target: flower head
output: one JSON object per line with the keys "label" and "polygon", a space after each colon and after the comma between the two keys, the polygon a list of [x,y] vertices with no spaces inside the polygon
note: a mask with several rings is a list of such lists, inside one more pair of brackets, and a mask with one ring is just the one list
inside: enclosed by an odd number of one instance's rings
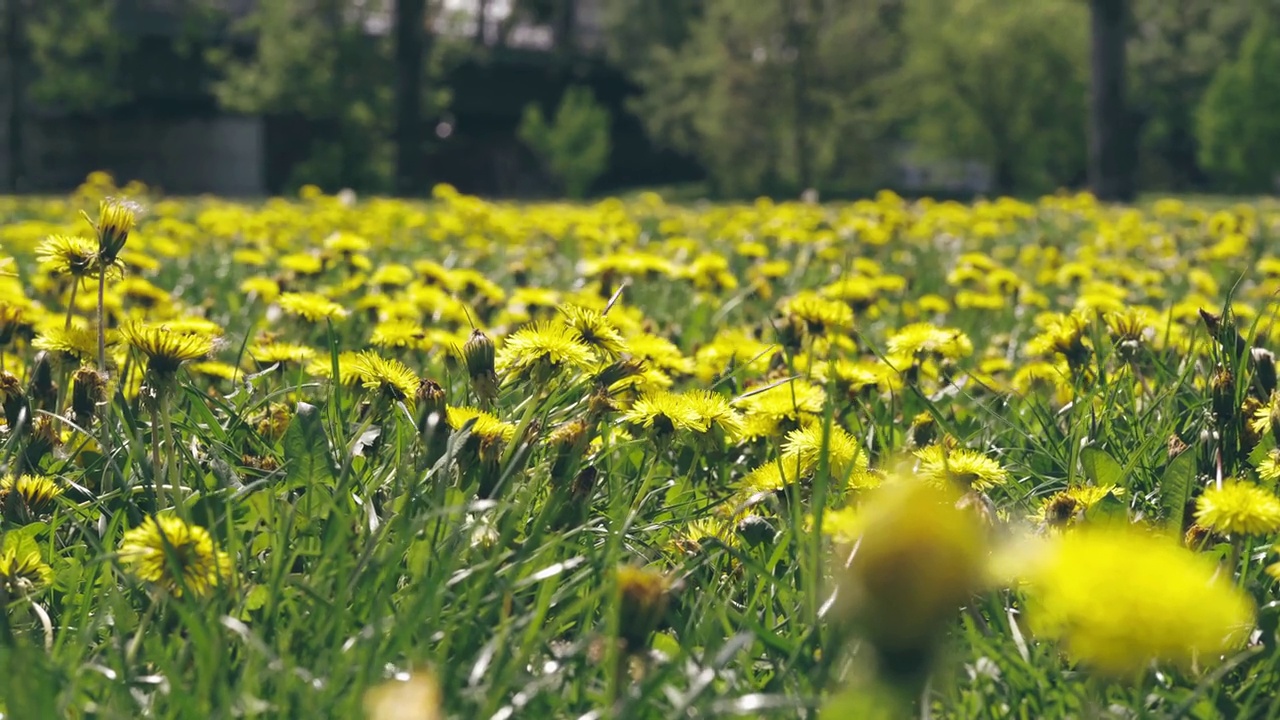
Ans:
{"label": "flower head", "polygon": [[[96,356],[98,338],[96,329],[73,326],[65,329],[60,325],[43,327],[32,343],[33,348],[57,354],[63,359],[78,362],[90,360]],[[115,342],[115,332],[108,332],[106,342],[109,347]]]}
{"label": "flower head", "polygon": [[0,509],[8,510],[17,507],[23,509],[27,515],[32,517],[44,514],[51,510],[55,502],[65,491],[55,480],[46,476],[25,475],[15,476],[7,475],[0,479]]}
{"label": "flower head", "polygon": [[350,313],[339,304],[318,293],[310,292],[291,292],[281,294],[275,301],[286,314],[299,317],[309,322],[318,323],[326,320],[346,317]]}
{"label": "flower head", "polygon": [[38,552],[32,551],[20,553],[16,548],[0,552],[0,587],[11,597],[20,597],[38,591],[51,582],[53,578],[52,568],[42,560]]}
{"label": "flower head", "polygon": [[584,343],[577,331],[563,324],[539,322],[518,331],[507,337],[496,357],[496,367],[499,372],[521,375],[527,373],[552,372],[564,369],[586,370],[594,365],[594,356],[590,347]]}
{"label": "flower head", "polygon": [[99,260],[102,266],[109,266],[115,263],[128,238],[129,233],[135,225],[139,206],[133,202],[117,199],[107,199],[100,202],[98,221],[94,224],[98,237],[98,248]]}
{"label": "flower head", "polygon": [[687,398],[679,394],[666,391],[643,394],[622,417],[625,421],[652,431],[659,435],[668,435],[676,431],[689,432],[693,431],[702,432],[707,427],[707,423],[697,409],[690,404]]}
{"label": "flower head", "polygon": [[968,336],[959,330],[940,328],[928,323],[917,323],[903,327],[889,338],[887,347],[890,355],[911,356],[936,356],[949,359],[957,359],[969,356],[973,353],[973,345]]}
{"label": "flower head", "polygon": [[148,359],[148,370],[160,377],[172,376],[184,363],[205,357],[213,351],[216,341],[207,335],[174,331],[164,325],[154,325],[135,322],[124,324],[120,329],[120,337],[129,346],[145,355]]}
{"label": "flower head", "polygon": [[482,442],[490,442],[499,441],[508,442],[514,438],[516,430],[516,426],[480,409],[473,408],[448,406],[446,410],[446,418],[449,426],[456,431],[462,428],[469,422],[474,419],[475,421],[471,428],[472,435],[480,438]]}
{"label": "flower head", "polygon": [[1280,531],[1280,499],[1274,493],[1255,485],[1235,480],[1223,482],[1222,487],[1210,487],[1197,499],[1195,519],[1197,523],[1221,534],[1234,535],[1268,535]]}
{"label": "flower head", "polygon": [[1093,485],[1082,485],[1069,488],[1047,498],[1031,516],[1031,520],[1051,528],[1064,528],[1074,524],[1094,507],[1109,496],[1118,497],[1124,495],[1125,489],[1110,484],[1097,486]]}
{"label": "flower head", "polygon": [[375,353],[367,351],[357,354],[350,367],[352,377],[366,389],[377,393],[392,400],[401,401],[414,397],[418,387],[419,380],[415,373],[398,360],[383,358]]}
{"label": "flower head", "polygon": [[964,448],[950,448],[944,443],[938,443],[919,450],[914,453],[919,460],[917,475],[926,481],[936,485],[952,483],[963,489],[970,489],[981,491],[1004,484],[1010,479],[1009,473],[996,461],[977,451]]}
{"label": "flower head", "polygon": [[207,596],[215,586],[232,575],[230,556],[218,549],[206,528],[190,524],[173,514],[147,517],[141,525],[125,533],[119,552],[121,561],[133,575],[179,597],[189,592],[197,596]]}
{"label": "flower head", "polygon": [[1069,655],[1100,673],[1128,678],[1155,659],[1185,666],[1197,659],[1204,664],[1244,641],[1253,622],[1253,603],[1224,577],[1219,577],[1214,563],[1167,540],[1132,530],[1099,529],[1062,534],[1026,573],[1029,622],[1034,633],[1060,641]]}
{"label": "flower head", "polygon": [[617,327],[603,314],[595,310],[579,306],[571,305],[561,308],[565,324],[575,332],[582,343],[599,351],[610,357],[614,357],[626,351],[628,346]]}
{"label": "flower head", "polygon": [[77,236],[51,235],[37,247],[37,260],[44,271],[58,275],[68,275],[75,278],[82,278],[96,274],[98,255],[97,245],[94,240]]}

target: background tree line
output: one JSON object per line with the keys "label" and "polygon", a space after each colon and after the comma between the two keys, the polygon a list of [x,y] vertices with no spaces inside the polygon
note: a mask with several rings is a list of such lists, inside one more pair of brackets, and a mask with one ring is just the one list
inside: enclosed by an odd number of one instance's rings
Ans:
{"label": "background tree line", "polygon": [[[319,130],[294,175],[327,185],[415,195],[429,187],[433,157],[449,142],[450,68],[504,52],[514,34],[533,26],[551,33],[543,62],[570,69],[588,60],[610,64],[626,80],[628,101],[611,114],[583,87],[567,86],[561,102],[524,108],[517,136],[564,193],[585,194],[609,162],[611,132],[623,112],[642,124],[652,142],[695,160],[717,195],[794,194],[806,188],[851,195],[896,183],[901,166],[970,160],[984,167],[994,192],[1029,194],[1089,184],[1106,197],[1125,198],[1135,190],[1256,192],[1274,190],[1280,143],[1280,3],[1273,0],[540,0],[381,0],[2,0],[8,143],[22,143],[21,114],[36,106],[88,114],[124,104],[155,68],[129,68],[128,58],[148,22],[164,22],[165,36],[199,71],[205,90],[227,112],[293,114]],[[599,18],[600,35],[583,42],[581,17]]]}

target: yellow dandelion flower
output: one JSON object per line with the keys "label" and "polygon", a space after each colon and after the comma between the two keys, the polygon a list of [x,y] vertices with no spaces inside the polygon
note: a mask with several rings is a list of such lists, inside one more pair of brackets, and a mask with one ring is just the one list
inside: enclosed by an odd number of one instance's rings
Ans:
{"label": "yellow dandelion flower", "polygon": [[782,450],[782,462],[785,467],[798,466],[803,474],[818,470],[825,453],[831,476],[842,480],[849,478],[851,482],[861,482],[867,474],[869,459],[867,453],[856,438],[839,426],[833,424],[824,430],[821,422],[815,422],[787,434]]}
{"label": "yellow dandelion flower", "polygon": [[1091,509],[1108,496],[1121,497],[1125,492],[1124,488],[1108,484],[1106,485],[1082,485],[1066,489],[1045,499],[1040,506],[1030,517],[1033,522],[1053,528],[1061,528],[1073,525]]}
{"label": "yellow dandelion flower", "polygon": [[135,203],[118,199],[107,199],[100,202],[98,221],[94,224],[98,235],[99,249],[99,261],[104,267],[114,264],[136,222],[139,206]]}
{"label": "yellow dandelion flower", "polygon": [[21,597],[35,593],[52,582],[54,574],[52,568],[42,560],[38,552],[34,551],[20,553],[15,547],[0,553],[0,586],[9,597]]}
{"label": "yellow dandelion flower", "polygon": [[1236,480],[1227,480],[1219,487],[1208,488],[1197,500],[1195,517],[1198,524],[1224,535],[1268,535],[1280,531],[1280,499],[1264,488]]}
{"label": "yellow dandelion flower", "polygon": [[693,360],[684,356],[676,345],[666,338],[648,333],[640,333],[629,337],[627,341],[631,355],[646,362],[648,366],[673,376],[689,375],[693,373],[695,368]]}
{"label": "yellow dandelion flower", "polygon": [[42,242],[35,254],[42,270],[49,273],[59,275],[67,275],[77,278],[89,277],[97,273],[98,250],[96,241],[78,236],[52,235]]}
{"label": "yellow dandelion flower", "polygon": [[[43,328],[31,343],[33,348],[54,353],[78,363],[96,358],[98,337],[97,330],[93,328],[73,326],[67,329],[59,325],[50,325]],[[115,344],[116,333],[110,330],[107,335],[107,346]]]}
{"label": "yellow dandelion flower", "polygon": [[725,437],[732,439],[737,437],[743,430],[743,420],[741,414],[733,408],[728,399],[718,393],[706,390],[698,389],[682,394],[686,406],[698,416],[700,424],[705,428],[704,432],[718,429],[723,432]]}
{"label": "yellow dandelion flower", "polygon": [[124,324],[120,329],[120,337],[128,346],[144,354],[148,359],[148,369],[155,374],[162,376],[172,375],[184,363],[202,358],[210,354],[215,346],[214,340],[206,335],[178,332],[171,330],[165,325],[153,325],[135,322]]}
{"label": "yellow dandelion flower", "polygon": [[258,297],[267,302],[274,302],[279,296],[281,292],[279,283],[275,280],[265,277],[250,277],[242,281],[239,286],[240,292],[249,297]]}
{"label": "yellow dandelion flower", "polygon": [[318,275],[324,271],[324,260],[319,256],[309,253],[292,253],[279,258],[280,267],[299,275],[308,276]]}
{"label": "yellow dandelion flower", "polygon": [[52,478],[45,476],[24,475],[16,476],[7,475],[0,479],[0,509],[8,508],[14,503],[21,503],[27,513],[33,516],[44,514],[51,511],[56,500],[64,494],[64,489]]}
{"label": "yellow dandelion flower", "polygon": [[309,322],[317,323],[326,320],[346,317],[349,313],[346,309],[321,294],[312,292],[290,292],[281,294],[276,300],[277,305],[287,314],[299,317]]}
{"label": "yellow dandelion flower", "polygon": [[271,365],[279,363],[302,363],[311,360],[317,356],[317,351],[312,347],[286,342],[266,342],[252,344],[248,350],[248,355],[255,361],[263,365]]}
{"label": "yellow dandelion flower", "polygon": [[513,423],[505,422],[488,412],[475,408],[448,406],[446,410],[446,420],[451,428],[458,431],[474,418],[475,422],[471,429],[472,435],[479,438],[483,441],[491,442],[497,440],[509,442],[514,438],[517,428]]}
{"label": "yellow dandelion flower", "polygon": [[1214,562],[1178,546],[1172,541],[1133,530],[1098,529],[1060,535],[1023,575],[1027,585],[1027,616],[1031,630],[1039,636],[1058,640],[1071,658],[1104,675],[1129,678],[1156,660],[1187,668],[1193,662],[1212,663],[1219,655],[1243,644],[1252,628],[1254,608],[1248,597],[1234,587],[1229,576],[1221,576]]}
{"label": "yellow dandelion flower", "polygon": [[125,533],[119,551],[120,560],[135,577],[179,597],[188,592],[197,596],[206,596],[221,582],[231,577],[232,569],[230,557],[218,549],[206,528],[191,524],[172,514],[147,517],[141,525]]}
{"label": "yellow dandelion flower", "polygon": [[575,305],[569,305],[561,308],[565,324],[576,332],[583,343],[613,358],[629,349],[620,331],[606,316],[595,310]]}
{"label": "yellow dandelion flower", "polygon": [[567,326],[554,323],[539,322],[518,331],[505,339],[495,358],[495,366],[498,372],[519,375],[541,371],[548,372],[565,369],[588,370],[594,365],[594,358],[591,348],[584,343],[576,331]]}
{"label": "yellow dandelion flower", "polygon": [[956,329],[939,328],[929,323],[915,323],[901,328],[888,339],[887,346],[890,355],[914,356],[921,355],[937,356],[949,359],[959,359],[973,354],[973,344],[966,334]]}
{"label": "yellow dandelion flower", "polygon": [[385,348],[421,348],[427,332],[417,323],[409,320],[391,320],[378,323],[374,328],[370,341],[372,345]]}
{"label": "yellow dandelion flower", "polygon": [[354,380],[362,385],[365,389],[377,393],[394,401],[403,401],[413,397],[417,390],[419,379],[416,374],[399,360],[383,358],[372,352],[365,351],[356,355],[351,364],[350,370]]}
{"label": "yellow dandelion flower", "polygon": [[917,476],[931,484],[939,486],[954,483],[958,488],[982,491],[1005,484],[1010,480],[1010,475],[998,462],[977,451],[965,448],[949,448],[942,442],[913,452],[918,459]]}
{"label": "yellow dandelion flower", "polygon": [[201,361],[188,364],[187,368],[190,373],[220,380],[234,380],[241,372],[238,368],[227,363],[216,361]]}
{"label": "yellow dandelion flower", "polygon": [[676,431],[689,432],[704,432],[708,426],[707,422],[695,407],[682,395],[665,391],[660,391],[641,396],[623,416],[623,420],[634,425],[652,430],[659,435],[669,434]]}
{"label": "yellow dandelion flower", "polygon": [[816,293],[810,292],[801,292],[783,304],[783,313],[801,322],[810,333],[821,334],[830,330],[838,331],[851,329],[854,323],[854,312],[848,304],[842,301],[827,299]]}

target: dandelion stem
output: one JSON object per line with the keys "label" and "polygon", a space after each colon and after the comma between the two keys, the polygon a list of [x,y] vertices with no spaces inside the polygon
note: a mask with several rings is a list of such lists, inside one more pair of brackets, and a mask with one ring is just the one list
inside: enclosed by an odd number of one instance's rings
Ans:
{"label": "dandelion stem", "polygon": [[107,371],[105,341],[105,293],[106,271],[104,267],[99,274],[99,279],[97,303],[98,338],[98,359],[99,371],[105,375]]}
{"label": "dandelion stem", "polygon": [[80,277],[76,277],[72,284],[64,325],[64,329],[70,329],[74,312],[76,298],[81,281]]}

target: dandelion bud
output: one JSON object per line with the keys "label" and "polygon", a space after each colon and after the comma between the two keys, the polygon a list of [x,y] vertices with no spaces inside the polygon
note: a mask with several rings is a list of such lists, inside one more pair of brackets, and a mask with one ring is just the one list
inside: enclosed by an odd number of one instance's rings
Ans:
{"label": "dandelion bud", "polygon": [[462,352],[473,387],[478,396],[487,403],[496,399],[498,392],[497,376],[495,370],[495,343],[483,332],[476,328],[462,348]]}
{"label": "dandelion bud", "polygon": [[1210,379],[1210,386],[1213,412],[1220,426],[1229,423],[1235,416],[1236,411],[1235,396],[1235,376],[1228,368],[1220,366]]}
{"label": "dandelion bud", "polygon": [[628,650],[634,652],[647,647],[651,636],[660,626],[664,619],[671,599],[671,582],[664,574],[656,570],[628,565],[622,565],[617,570],[616,577],[620,596],[619,611],[619,635]]}
{"label": "dandelion bud", "polygon": [[595,377],[595,383],[598,388],[607,389],[624,380],[642,374],[645,370],[645,362],[641,359],[634,359],[630,358],[616,361],[604,367]]}
{"label": "dandelion bud", "polygon": [[7,304],[0,304],[0,347],[8,346],[14,338],[18,329],[25,324],[24,311],[19,307]]}
{"label": "dandelion bud", "polygon": [[1255,348],[1251,351],[1255,369],[1255,377],[1263,392],[1268,395],[1277,389],[1277,374],[1274,353],[1262,348]]}
{"label": "dandelion bud", "polygon": [[34,357],[33,366],[30,372],[31,379],[28,386],[28,396],[38,408],[52,410],[57,401],[58,393],[58,386],[53,377],[53,370],[50,356],[47,351],[41,351]]}
{"label": "dandelion bud", "polygon": [[101,201],[99,209],[99,218],[95,226],[98,235],[100,264],[104,267],[113,263],[124,246],[129,234],[136,222],[136,204],[114,199]]}
{"label": "dandelion bud", "polygon": [[883,487],[864,504],[859,520],[861,539],[857,554],[841,581],[841,592],[847,617],[875,651],[885,678],[902,684],[919,684],[931,669],[933,657],[962,603],[980,588],[985,554],[984,533],[972,514],[956,507],[954,494],[916,482],[906,480]]}
{"label": "dandelion bud", "polygon": [[927,412],[922,412],[914,417],[907,431],[906,439],[908,448],[922,448],[932,444],[937,439],[937,423],[932,414]]}
{"label": "dandelion bud", "polygon": [[446,406],[446,395],[442,386],[437,382],[428,378],[422,378],[419,382],[415,395],[415,401],[421,412],[428,414],[435,413],[444,413]]}
{"label": "dandelion bud", "polygon": [[27,395],[17,377],[8,371],[0,371],[0,404],[3,408],[7,425],[12,433],[25,419],[29,419],[30,410]]}
{"label": "dandelion bud", "polygon": [[771,545],[776,538],[777,532],[767,519],[758,515],[748,515],[737,523],[737,532],[750,547],[758,547],[764,545]]}
{"label": "dandelion bud", "polygon": [[80,368],[72,375],[72,409],[73,419],[80,425],[87,425],[93,418],[99,405],[107,401],[107,384],[105,376],[93,368],[85,366]]}
{"label": "dandelion bud", "polygon": [[38,551],[20,552],[14,547],[0,553],[0,595],[6,595],[12,598],[23,597],[36,592],[52,582],[54,574],[52,568],[42,560]]}

